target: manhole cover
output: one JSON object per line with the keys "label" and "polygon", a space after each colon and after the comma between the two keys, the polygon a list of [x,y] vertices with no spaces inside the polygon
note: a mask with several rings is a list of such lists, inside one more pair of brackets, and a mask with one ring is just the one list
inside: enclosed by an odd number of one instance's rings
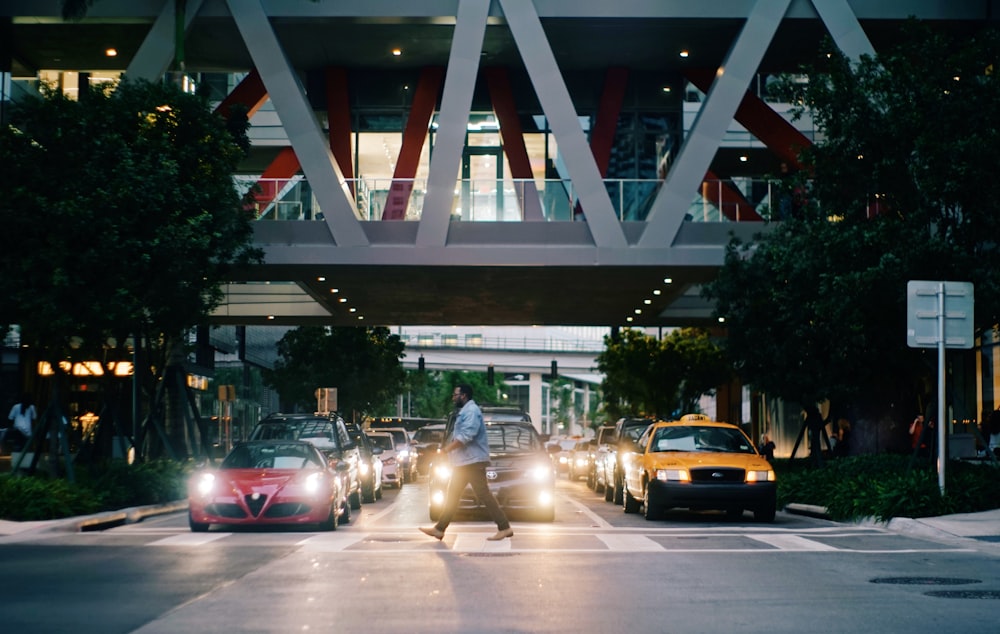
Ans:
{"label": "manhole cover", "polygon": [[869,580],[873,583],[891,584],[914,585],[959,585],[975,583],[980,583],[981,581],[976,579],[956,578],[934,577],[882,577]]}
{"label": "manhole cover", "polygon": [[1000,599],[1000,591],[994,590],[984,590],[980,591],[970,590],[945,590],[943,591],[930,591],[923,594],[929,596],[947,598],[985,599]]}

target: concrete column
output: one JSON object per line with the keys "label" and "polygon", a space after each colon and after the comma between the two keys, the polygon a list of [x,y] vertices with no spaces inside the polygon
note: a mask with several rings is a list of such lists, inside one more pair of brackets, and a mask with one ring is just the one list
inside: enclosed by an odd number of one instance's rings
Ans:
{"label": "concrete column", "polygon": [[548,431],[542,425],[542,373],[531,373],[529,376],[529,405],[528,410],[536,430],[542,433]]}

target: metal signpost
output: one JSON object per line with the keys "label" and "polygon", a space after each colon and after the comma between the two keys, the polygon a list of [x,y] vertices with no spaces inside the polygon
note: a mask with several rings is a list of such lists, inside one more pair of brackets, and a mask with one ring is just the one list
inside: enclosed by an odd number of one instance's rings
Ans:
{"label": "metal signpost", "polygon": [[971,282],[917,281],[910,280],[907,285],[907,345],[914,348],[938,348],[938,412],[937,416],[938,478],[941,495],[945,493],[946,424],[945,419],[945,348],[971,349],[974,343],[973,315],[974,303],[974,290]]}

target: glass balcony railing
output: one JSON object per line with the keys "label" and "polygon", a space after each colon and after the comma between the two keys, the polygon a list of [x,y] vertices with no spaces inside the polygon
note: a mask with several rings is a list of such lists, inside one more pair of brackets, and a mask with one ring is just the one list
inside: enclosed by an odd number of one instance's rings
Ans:
{"label": "glass balcony railing", "polygon": [[[561,222],[581,221],[585,219],[571,181],[561,179],[529,180],[507,179],[459,179],[451,199],[451,218],[456,221],[487,222],[519,222],[527,219]],[[766,179],[735,178],[722,180],[705,181],[693,196],[687,212],[687,220],[694,222],[737,222],[776,219],[789,198],[780,182]],[[359,178],[346,180],[341,187],[354,202],[361,220],[420,220],[428,187],[425,179],[382,179]],[[306,178],[299,176],[283,179],[267,179],[242,175],[235,177],[236,186],[241,195],[249,193],[258,220],[318,220],[324,217]],[[606,179],[604,183],[618,219],[622,221],[645,221],[662,181],[650,179]]]}

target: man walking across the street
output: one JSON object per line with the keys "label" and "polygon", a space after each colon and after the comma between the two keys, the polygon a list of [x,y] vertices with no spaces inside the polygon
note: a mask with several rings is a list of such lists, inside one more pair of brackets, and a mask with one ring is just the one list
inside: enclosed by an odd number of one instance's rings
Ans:
{"label": "man walking across the street", "polygon": [[459,384],[453,392],[453,403],[460,409],[449,441],[441,450],[449,455],[452,472],[444,505],[440,516],[435,526],[419,528],[422,532],[439,540],[443,538],[446,530],[459,506],[460,500],[466,486],[471,485],[474,493],[487,510],[499,530],[487,539],[495,542],[512,536],[513,531],[506,516],[489,488],[486,475],[486,468],[489,462],[489,446],[486,429],[481,410],[474,400],[471,385]]}

